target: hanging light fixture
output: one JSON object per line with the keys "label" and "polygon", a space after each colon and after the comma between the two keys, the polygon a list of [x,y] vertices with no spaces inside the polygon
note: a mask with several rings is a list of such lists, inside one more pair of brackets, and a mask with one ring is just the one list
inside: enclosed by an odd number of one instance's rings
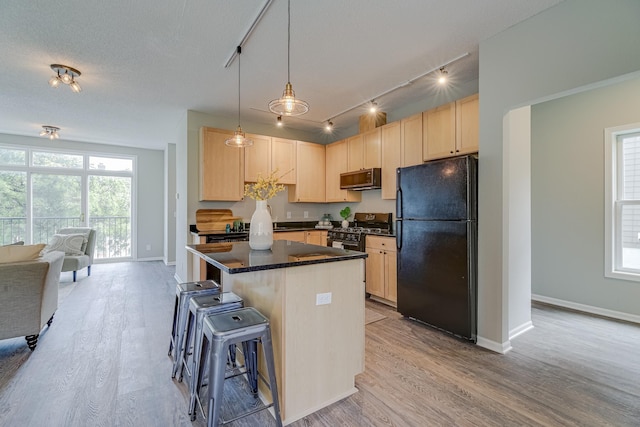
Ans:
{"label": "hanging light fixture", "polygon": [[60,129],[59,127],[44,125],[43,124],[43,129],[40,133],[40,136],[45,136],[50,137],[48,138],[52,140],[55,139],[59,139],[59,135],[58,132]]}
{"label": "hanging light fixture", "polygon": [[444,68],[446,67],[442,67],[439,69],[440,73],[438,79],[438,83],[442,85],[446,84],[448,80],[448,71]]}
{"label": "hanging light fixture", "polygon": [[290,82],[290,0],[288,0],[288,35],[287,62],[288,76],[286,85],[282,97],[271,101],[269,104],[270,111],[276,114],[288,116],[295,116],[307,113],[309,109],[309,104],[303,100],[295,98],[295,93]]}
{"label": "hanging light fixture", "polygon": [[225,141],[225,145],[234,147],[241,148],[253,145],[253,140],[246,138],[245,134],[242,130],[240,123],[240,93],[241,69],[240,64],[241,46],[237,46],[238,66],[238,126],[235,132],[233,137],[231,137]]}
{"label": "hanging light fixture", "polygon": [[332,132],[333,128],[333,122],[331,120],[327,120],[325,127],[325,131],[328,133]]}
{"label": "hanging light fixture", "polygon": [[373,114],[377,113],[378,109],[378,106],[374,99],[370,103],[369,107],[369,111],[372,115]]}
{"label": "hanging light fixture", "polygon": [[52,70],[56,73],[49,81],[49,86],[56,88],[62,83],[69,85],[69,86],[73,92],[78,93],[82,90],[79,84],[77,83],[76,78],[80,76],[81,72],[74,68],[65,65],[57,64],[51,64],[50,66]]}
{"label": "hanging light fixture", "polygon": [[282,117],[283,116],[279,115],[276,120],[276,124],[278,127],[282,127],[283,125]]}

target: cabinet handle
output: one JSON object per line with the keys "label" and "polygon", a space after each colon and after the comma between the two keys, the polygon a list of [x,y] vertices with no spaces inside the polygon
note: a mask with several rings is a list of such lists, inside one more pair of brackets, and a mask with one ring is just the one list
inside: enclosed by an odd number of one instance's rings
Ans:
{"label": "cabinet handle", "polygon": [[450,151],[450,154],[453,154],[454,152],[455,151]]}
{"label": "cabinet handle", "polygon": [[456,148],[456,152],[459,152],[461,150],[457,149]]}

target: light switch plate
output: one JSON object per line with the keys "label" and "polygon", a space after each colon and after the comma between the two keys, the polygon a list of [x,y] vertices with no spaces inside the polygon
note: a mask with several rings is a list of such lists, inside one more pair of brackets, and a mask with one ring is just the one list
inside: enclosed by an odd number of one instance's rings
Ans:
{"label": "light switch plate", "polygon": [[332,293],[330,292],[328,293],[322,293],[316,294],[316,305],[324,305],[329,304],[331,303]]}

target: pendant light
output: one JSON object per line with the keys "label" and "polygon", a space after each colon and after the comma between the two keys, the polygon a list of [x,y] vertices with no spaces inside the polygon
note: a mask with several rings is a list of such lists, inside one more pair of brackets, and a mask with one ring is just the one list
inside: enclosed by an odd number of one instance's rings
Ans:
{"label": "pendant light", "polygon": [[233,137],[231,137],[225,141],[225,145],[234,147],[241,148],[253,145],[253,141],[247,138],[242,130],[240,123],[240,82],[241,78],[240,71],[241,71],[240,62],[241,46],[237,46],[238,62],[238,126],[235,132]]}
{"label": "pendant light", "polygon": [[295,98],[295,93],[290,82],[290,0],[288,0],[288,35],[287,62],[288,76],[286,85],[282,97],[271,101],[269,104],[270,111],[278,115],[293,116],[301,115],[307,113],[309,109],[309,104],[303,100]]}

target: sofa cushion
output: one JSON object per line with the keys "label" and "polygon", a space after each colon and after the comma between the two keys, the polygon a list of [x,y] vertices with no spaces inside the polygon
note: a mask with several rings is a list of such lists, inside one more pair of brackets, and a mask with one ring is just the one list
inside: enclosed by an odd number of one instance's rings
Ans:
{"label": "sofa cushion", "polygon": [[20,245],[24,245],[24,241],[20,241],[12,243],[5,245],[1,245],[3,246]]}
{"label": "sofa cushion", "polygon": [[35,245],[9,245],[0,247],[0,263],[9,263],[34,260],[38,259],[46,244],[37,244]]}
{"label": "sofa cushion", "polygon": [[74,255],[76,256],[85,254],[82,250],[83,244],[86,245],[86,236],[83,234],[54,234],[51,239],[48,245],[46,245],[44,252],[61,251],[65,253],[65,255]]}

